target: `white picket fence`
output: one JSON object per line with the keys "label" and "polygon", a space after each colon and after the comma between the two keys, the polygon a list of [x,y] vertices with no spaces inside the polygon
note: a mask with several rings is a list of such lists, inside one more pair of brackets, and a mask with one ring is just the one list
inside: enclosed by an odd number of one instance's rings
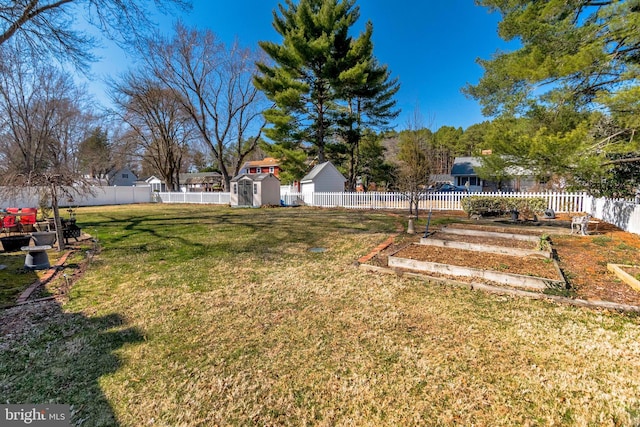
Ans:
{"label": "white picket fence", "polygon": [[200,204],[207,204],[228,205],[230,202],[230,193],[224,192],[155,192],[152,197],[152,201],[162,203],[177,203]]}
{"label": "white picket fence", "polygon": [[[407,197],[403,193],[385,192],[335,192],[309,193],[289,192],[281,194],[281,203],[286,206],[297,206],[302,205],[318,207],[340,207],[352,209],[382,209],[397,210],[408,209],[409,205]],[[426,210],[462,210],[460,201],[470,195],[495,196],[502,196],[522,198],[544,197],[548,202],[548,207],[559,213],[574,213],[585,212],[586,201],[590,197],[583,193],[449,193],[431,193],[423,195],[419,203],[419,209]],[[203,193],[161,192],[154,194],[153,201],[164,203],[226,204],[230,204],[230,193]]]}
{"label": "white picket fence", "polygon": [[[151,192],[149,187],[93,187],[93,194],[78,195],[70,200],[63,196],[59,196],[60,206],[90,206],[155,202],[167,203],[214,204],[226,205],[230,203],[230,193],[216,192]],[[402,193],[384,192],[356,192],[308,193],[282,192],[281,197],[282,203],[287,206],[304,205],[319,207],[341,207],[355,209],[384,209],[397,210],[408,209],[408,200]],[[446,210],[462,210],[460,201],[470,195],[521,197],[527,198],[542,197],[548,200],[548,207],[559,213],[572,213],[587,212],[592,198],[583,193],[430,193],[424,195],[419,203],[419,209]],[[19,196],[4,199],[0,197],[0,207],[20,206],[39,206],[38,192],[34,189],[24,189]],[[607,206],[612,206],[610,202]]]}
{"label": "white picket fence", "polygon": [[[340,207],[356,209],[408,209],[409,205],[407,197],[401,193],[358,192],[352,193],[341,192],[337,193],[288,193],[281,196],[284,205],[304,205],[320,207]],[[558,213],[575,213],[584,212],[585,202],[589,197],[583,193],[448,193],[429,193],[422,196],[418,206],[422,210],[462,210],[461,200],[471,195],[494,196],[502,196],[520,198],[527,198],[542,197],[548,201],[547,207]]]}

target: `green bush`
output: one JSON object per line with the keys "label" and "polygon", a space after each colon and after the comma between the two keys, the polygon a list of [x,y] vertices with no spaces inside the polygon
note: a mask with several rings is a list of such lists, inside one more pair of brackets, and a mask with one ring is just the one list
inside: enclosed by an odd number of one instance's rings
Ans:
{"label": "green bush", "polygon": [[461,204],[463,209],[469,216],[474,215],[503,215],[515,211],[519,212],[524,218],[536,218],[537,215],[542,214],[547,207],[547,203],[546,199],[541,197],[531,198],[521,198],[502,196],[470,196],[461,200]]}

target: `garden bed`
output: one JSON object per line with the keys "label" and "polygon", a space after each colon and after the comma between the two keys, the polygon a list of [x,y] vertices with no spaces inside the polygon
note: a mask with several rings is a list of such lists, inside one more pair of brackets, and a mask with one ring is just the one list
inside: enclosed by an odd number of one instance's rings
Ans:
{"label": "garden bed", "polygon": [[507,285],[515,287],[542,291],[549,288],[562,289],[567,286],[555,260],[534,256],[522,257],[518,256],[491,254],[489,257],[486,253],[470,250],[412,244],[389,256],[388,267],[400,268],[429,273],[436,273],[451,276],[469,277]]}
{"label": "garden bed", "polygon": [[[539,236],[543,233],[549,235],[552,242],[554,257],[567,283],[567,289],[561,293],[573,298],[591,301],[603,301],[632,306],[640,306],[640,292],[623,281],[606,268],[609,263],[632,265],[640,265],[640,236],[625,232],[608,223],[601,223],[597,234],[585,237],[570,234],[570,220],[568,215],[558,215],[557,219],[540,221],[540,225],[536,226],[524,221],[511,224],[507,224],[496,221],[470,220],[447,224],[447,228],[495,231]],[[375,268],[388,268],[388,257],[409,244],[419,242],[422,236],[401,234],[390,244],[365,262]],[[455,281],[471,283],[474,278],[456,277]],[[429,276],[448,278],[445,275],[434,273]],[[432,225],[432,231],[440,231],[440,227]]]}
{"label": "garden bed", "polygon": [[[467,230],[465,232],[457,233],[464,230],[455,230],[447,228],[443,229],[420,239],[420,244],[425,245],[450,248],[455,249],[472,250],[487,253],[520,256],[539,256],[547,258],[551,258],[552,254],[550,244],[548,240],[541,237],[517,235],[505,235],[501,233],[495,233],[483,231]],[[524,240],[519,237],[525,238]]]}

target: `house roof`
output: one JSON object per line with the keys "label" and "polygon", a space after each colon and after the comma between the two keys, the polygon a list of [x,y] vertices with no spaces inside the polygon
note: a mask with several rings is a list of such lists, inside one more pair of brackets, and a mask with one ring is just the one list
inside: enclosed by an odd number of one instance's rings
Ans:
{"label": "house roof", "polygon": [[451,176],[459,176],[476,175],[474,168],[481,166],[481,160],[477,157],[458,157],[454,159],[454,163],[451,170]]}
{"label": "house roof", "polygon": [[217,183],[221,182],[222,176],[219,172],[201,172],[199,173],[181,173],[179,176],[180,182],[184,184],[196,184],[213,183]]}
{"label": "house roof", "polygon": [[319,174],[325,170],[333,169],[336,173],[340,175],[345,182],[347,180],[344,177],[331,162],[324,162],[324,163],[316,165],[310,172],[301,179],[300,183],[313,181]]}
{"label": "house roof", "polygon": [[270,157],[268,157],[261,160],[249,161],[245,162],[243,166],[243,168],[254,167],[267,167],[278,166],[280,162],[278,161],[280,160]]}
{"label": "house roof", "polygon": [[[456,157],[451,171],[451,176],[472,176],[477,175],[475,168],[482,166],[482,161],[480,157]],[[516,176],[528,176],[533,175],[531,171],[520,166],[511,165],[506,167],[505,170],[509,175]]]}
{"label": "house roof", "polygon": [[236,182],[246,177],[247,178],[253,181],[262,181],[271,177],[272,177],[279,181],[279,179],[274,175],[270,173],[263,173],[259,174],[242,174],[238,175],[231,179],[231,182]]}
{"label": "house roof", "polygon": [[107,177],[110,179],[116,176],[116,175],[124,173],[133,175],[137,180],[137,177],[130,167],[128,166],[124,166],[120,168],[111,170],[107,173]]}

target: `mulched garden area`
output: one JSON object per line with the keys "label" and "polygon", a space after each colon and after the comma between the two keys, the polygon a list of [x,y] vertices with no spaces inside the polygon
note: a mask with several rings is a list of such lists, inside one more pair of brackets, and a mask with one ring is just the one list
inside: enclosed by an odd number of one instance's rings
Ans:
{"label": "mulched garden area", "polygon": [[553,246],[557,253],[559,264],[575,290],[577,297],[588,300],[600,300],[632,305],[640,306],[640,293],[622,281],[614,274],[607,269],[607,263],[640,265],[640,236],[622,231],[608,224],[601,224],[599,234],[591,236],[558,236],[553,238]]}

